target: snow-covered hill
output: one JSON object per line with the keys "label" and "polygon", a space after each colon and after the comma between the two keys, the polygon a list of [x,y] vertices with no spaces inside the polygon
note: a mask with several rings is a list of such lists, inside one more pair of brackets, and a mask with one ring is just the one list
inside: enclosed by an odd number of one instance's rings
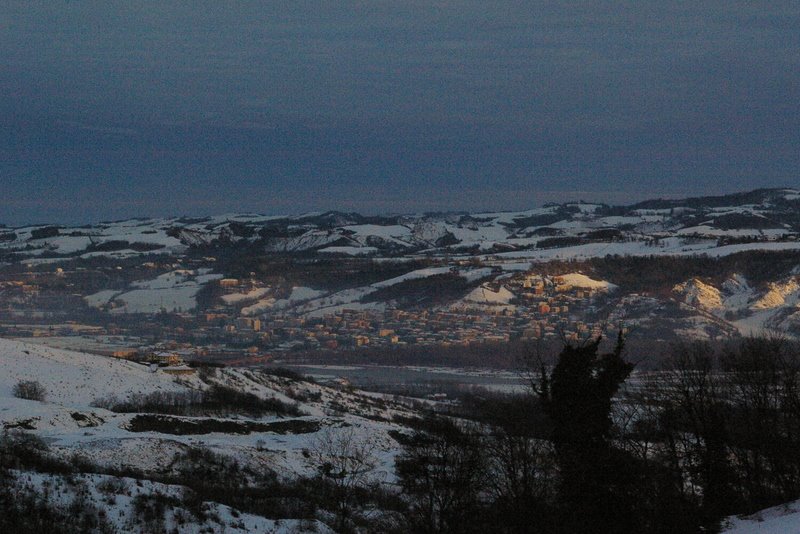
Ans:
{"label": "snow-covered hill", "polygon": [[155,313],[161,310],[170,311],[185,311],[192,310],[196,305],[196,295],[204,285],[211,281],[221,279],[222,275],[210,273],[211,269],[204,268],[197,270],[178,270],[165,273],[151,280],[133,281],[128,290],[104,290],[87,296],[86,300],[90,305],[100,308],[105,308],[114,314],[137,313]]}
{"label": "snow-covered hill", "polygon": [[[32,226],[17,228],[0,227],[0,269],[20,306],[7,308],[13,325],[18,315],[50,313],[54,301],[67,321],[72,318],[69,299],[82,299],[84,317],[102,311],[106,320],[114,322],[126,314],[188,313],[202,318],[208,311],[229,317],[268,320],[278,315],[316,319],[350,310],[382,313],[414,306],[443,311],[524,314],[569,293],[570,298],[554,306],[568,323],[590,323],[615,319],[625,322],[660,324],[666,335],[669,324],[658,319],[679,319],[670,326],[681,333],[710,337],[775,328],[800,336],[800,284],[790,265],[767,280],[735,265],[713,277],[686,269],[686,280],[674,277],[632,290],[630,273],[598,272],[589,264],[611,258],[647,258],[654,270],[662,258],[701,262],[696,257],[737,259],[749,251],[783,251],[784,258],[800,252],[800,190],[770,189],[717,197],[648,201],[629,206],[609,206],[593,203],[555,204],[520,212],[465,213],[377,216],[332,212],[287,217],[237,214],[197,218],[134,219],[76,227]],[[537,276],[551,273],[543,292],[526,291],[519,276]],[[583,300],[599,294],[609,296],[609,306],[601,310]],[[47,289],[46,298],[36,299],[41,276]],[[224,276],[238,278],[227,288],[215,283]],[[541,264],[562,262],[558,273]],[[612,309],[610,317],[596,315]]]}
{"label": "snow-covered hill", "polygon": [[712,315],[720,320],[727,320],[743,335],[757,334],[769,330],[776,330],[796,335],[800,330],[800,276],[792,275],[767,283],[765,287],[758,289],[752,288],[744,276],[735,274],[716,287],[711,283],[694,278],[674,287],[673,292],[677,299],[700,312]]}
{"label": "snow-covered hill", "polygon": [[333,212],[286,217],[239,214],[197,218],[136,219],[75,227],[44,225],[0,229],[0,252],[30,262],[65,258],[102,256],[121,258],[147,254],[181,255],[190,247],[254,245],[268,252],[293,252],[310,251],[342,255],[394,256],[422,252],[519,255],[536,259],[587,257],[609,254],[648,255],[706,254],[720,256],[747,249],[800,249],[797,238],[800,227],[800,192],[792,189],[769,189],[725,196],[675,200],[652,200],[629,206],[615,207],[597,204],[571,203],[547,206],[526,211],[470,214],[460,213],[366,217],[358,214]]}
{"label": "snow-covered hill", "polygon": [[[253,534],[292,534],[310,532],[325,534],[333,532],[328,526],[318,520],[272,520],[256,515],[242,512],[218,503],[205,501],[201,504],[203,513],[199,514],[187,505],[175,505],[184,499],[186,488],[151,481],[97,474],[64,475],[40,473],[12,472],[13,482],[18,485],[16,491],[48,496],[47,505],[66,514],[89,514],[95,510],[102,510],[101,516],[115,532],[151,532],[158,531],[188,534],[203,532],[218,534],[235,532]],[[158,503],[159,501],[171,503],[162,517],[152,517],[156,514],[142,514],[143,503]]]}
{"label": "snow-covered hill", "polygon": [[[392,433],[410,431],[394,422],[395,416],[413,416],[415,412],[402,403],[381,395],[336,389],[289,376],[247,369],[217,369],[201,374],[175,376],[128,361],[0,339],[0,428],[5,432],[25,432],[47,442],[49,453],[66,463],[79,456],[92,464],[94,472],[131,472],[162,477],[180,474],[174,463],[190,452],[200,450],[227,459],[248,473],[272,473],[281,480],[316,475],[327,450],[314,444],[328,440],[343,439],[370,449],[371,475],[376,481],[394,481],[394,458],[400,448]],[[104,475],[90,475],[66,482],[58,475],[19,473],[17,482],[37,493],[46,486],[52,506],[73,502],[78,483],[80,498],[91,502],[124,531],[132,527],[132,502],[143,492],[163,500],[183,495],[184,489]],[[272,521],[230,509],[215,502],[202,506],[207,513],[193,519],[176,508],[165,519],[181,532],[199,531],[201,527],[210,532],[234,531],[263,532],[328,531],[324,524]],[[169,403],[170,398],[186,399],[221,387],[262,400],[269,409],[259,416],[247,411],[254,401],[242,405],[245,411],[237,411],[235,402],[223,410],[199,407],[190,414],[118,408],[121,401],[150,398]],[[23,381],[37,381],[45,391],[44,401],[15,397],[14,386]]]}
{"label": "snow-covered hill", "polygon": [[[359,435],[374,441],[380,452],[383,473],[388,476],[397,443],[386,434],[399,426],[390,422],[395,415],[410,413],[406,407],[374,396],[344,392],[319,385],[247,370],[223,369],[214,372],[213,377],[201,379],[197,374],[177,377],[161,371],[152,372],[146,366],[113,358],[55,349],[0,338],[0,428],[24,428],[43,437],[69,455],[77,451],[91,451],[93,458],[140,469],[157,469],[168,463],[175,451],[193,444],[196,440],[193,434],[133,431],[131,425],[133,413],[114,413],[96,404],[108,405],[108,399],[119,401],[156,392],[175,393],[206,390],[214,383],[294,407],[302,414],[296,420],[308,422],[299,433],[270,431],[269,423],[286,419],[286,415],[252,419],[240,415],[222,416],[222,420],[251,421],[265,424],[264,431],[235,431],[231,434],[213,432],[203,434],[208,446],[243,463],[254,462],[261,468],[265,460],[272,463],[272,469],[285,474],[308,473],[313,467],[302,454],[314,433],[328,429],[334,432],[352,429]],[[38,381],[47,393],[44,401],[19,399],[13,395],[14,385],[21,381]],[[197,421],[197,417],[176,417],[174,421]],[[131,454],[118,455],[123,448]],[[267,448],[271,453],[257,452]]]}
{"label": "snow-covered hill", "polygon": [[152,373],[147,366],[119,359],[51,348],[40,345],[0,339],[0,398],[10,401],[14,385],[21,380],[38,381],[47,389],[47,402],[63,406],[87,407],[93,400],[112,395],[124,398],[132,393],[151,393],[157,391],[178,391],[186,388],[175,383],[173,377],[162,373]]}
{"label": "snow-covered hill", "polygon": [[727,534],[787,534],[800,532],[800,501],[789,503],[773,507],[748,516],[728,518],[723,525],[722,533]]}

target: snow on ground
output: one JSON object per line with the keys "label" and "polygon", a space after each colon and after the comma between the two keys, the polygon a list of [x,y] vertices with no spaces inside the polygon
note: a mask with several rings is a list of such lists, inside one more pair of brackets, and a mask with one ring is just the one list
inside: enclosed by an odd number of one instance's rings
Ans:
{"label": "snow on ground", "polygon": [[210,273],[210,269],[200,269],[196,271],[190,270],[176,270],[159,275],[156,279],[132,282],[130,291],[116,291],[106,290],[84,297],[88,304],[97,307],[108,305],[112,306],[111,312],[116,314],[133,313],[156,313],[163,309],[169,311],[187,311],[196,307],[196,293],[208,282],[222,278],[222,275]]}
{"label": "snow on ground", "polygon": [[766,229],[754,229],[750,228],[734,229],[720,229],[705,224],[696,226],[683,228],[677,231],[677,235],[699,235],[721,237],[721,236],[734,237],[744,237],[761,236],[777,238],[789,232],[787,229],[780,228]]}
{"label": "snow on ground", "polygon": [[292,288],[292,292],[290,296],[287,300],[291,302],[296,302],[301,301],[308,300],[319,297],[325,294],[327,292],[319,290],[316,290],[312,288],[301,286],[295,286]]}
{"label": "snow on ground", "polygon": [[[760,335],[771,329],[787,331],[793,329],[800,318],[800,285],[796,275],[769,283],[764,290],[755,290],[742,275],[735,274],[720,284],[719,288],[695,278],[676,285],[672,290],[682,302],[699,310],[712,313],[718,318],[728,320],[743,335]],[[736,319],[730,320],[729,314],[733,314]]]}
{"label": "snow on ground", "polygon": [[177,238],[167,235],[166,231],[171,225],[173,221],[162,219],[153,219],[137,220],[133,220],[108,223],[101,226],[101,233],[104,241],[125,240],[131,242],[148,243],[160,245],[171,248],[179,248],[183,246]]}
{"label": "snow on ground", "polygon": [[285,299],[276,299],[272,297],[260,300],[252,305],[244,307],[241,311],[242,315],[248,316],[257,315],[272,310],[277,310],[289,308],[311,300],[320,298],[329,293],[328,292],[307,287],[301,286],[294,286],[289,296]]}
{"label": "snow on ground", "polygon": [[372,288],[382,288],[394,285],[410,280],[423,278],[443,274],[450,272],[450,266],[445,266],[443,267],[437,267],[425,268],[412,271],[397,277],[372,284]]}
{"label": "snow on ground", "polygon": [[655,220],[659,221],[663,220],[663,217],[643,216],[609,216],[596,219],[597,225],[601,227],[607,227],[627,225],[635,225],[647,221],[651,222]]}
{"label": "snow on ground", "polygon": [[722,533],[727,534],[793,534],[800,533],[800,501],[795,501],[790,503],[763,510],[749,516],[739,517],[730,517],[723,525]]}
{"label": "snow on ground", "polygon": [[[762,239],[782,239],[794,233],[786,217],[791,207],[775,200],[796,201],[798,193],[794,190],[776,190],[750,204],[740,204],[733,197],[731,206],[709,206],[692,208],[678,205],[662,209],[625,210],[619,215],[608,216],[604,207],[598,204],[569,203],[522,211],[466,214],[414,215],[387,218],[384,224],[351,224],[355,218],[345,214],[320,221],[312,219],[324,214],[307,214],[299,216],[264,216],[249,214],[231,214],[190,220],[182,218],[142,219],[108,222],[82,227],[60,227],[56,236],[33,239],[34,232],[46,228],[42,225],[3,229],[0,249],[18,253],[27,257],[61,255],[88,257],[92,254],[121,258],[140,254],[185,252],[188,245],[208,243],[221,237],[235,240],[254,239],[232,235],[230,223],[235,222],[256,231],[271,222],[292,229],[291,237],[270,237],[267,249],[275,251],[316,250],[320,252],[354,255],[371,255],[382,252],[386,246],[393,251],[429,246],[441,251],[450,246],[466,249],[477,246],[479,251],[489,251],[499,244],[510,244],[517,247],[532,247],[537,240],[528,237],[539,228],[561,229],[563,236],[580,236],[588,230],[600,228],[617,228],[632,242],[590,243],[583,249],[561,250],[560,257],[587,257],[601,252],[637,255],[650,253],[641,250],[642,243],[667,234],[679,241],[690,238],[676,247],[660,247],[663,254],[692,254],[702,250],[711,255],[731,254],[740,250],[795,249],[800,247],[798,242],[757,242],[717,247],[717,237],[751,237]],[[715,218],[728,215],[763,217],[765,221],[776,221],[775,228],[748,228],[745,219],[740,228],[715,227]],[[112,248],[131,246],[122,250],[95,251],[110,242],[116,242]],[[531,258],[547,259],[553,252],[535,251]],[[695,236],[707,236],[705,243],[691,243]],[[436,245],[440,238],[451,236],[456,240],[447,239],[444,246]],[[704,216],[689,222],[684,217],[688,214]]]}
{"label": "snow on ground", "polygon": [[757,310],[770,309],[786,305],[792,305],[796,303],[800,297],[800,286],[796,278],[790,278],[780,282],[774,282],[769,284],[766,292],[757,300],[751,305],[752,309]]}
{"label": "snow on ground", "polygon": [[460,241],[460,245],[467,247],[477,245],[483,250],[491,249],[495,243],[507,241],[509,237],[508,229],[502,226],[493,224],[494,225],[484,225],[472,227],[463,227],[452,225],[447,226],[448,230]]}
{"label": "snow on ground", "polygon": [[278,309],[282,309],[326,295],[328,291],[316,290],[310,287],[298,286],[294,286],[289,296],[285,299],[276,300],[272,308]]}
{"label": "snow on ground", "polygon": [[747,307],[748,303],[753,299],[753,290],[745,277],[739,274],[734,274],[722,284],[721,289],[724,300],[725,307],[729,309],[741,309]]}
{"label": "snow on ground", "polygon": [[[122,249],[108,252],[100,251],[89,252],[80,255],[79,258],[84,259],[88,259],[101,257],[115,259],[122,259],[134,257],[141,255],[142,252],[131,249]],[[160,249],[148,252],[151,254],[168,254],[176,252],[170,249]],[[70,258],[61,258],[58,260],[62,261]]]}
{"label": "snow on ground", "polygon": [[686,282],[676,285],[672,290],[681,296],[686,304],[710,310],[714,310],[724,308],[721,293],[717,288],[703,282],[696,277]]}
{"label": "snow on ground", "polygon": [[766,309],[755,311],[743,318],[731,322],[739,331],[743,335],[747,336],[752,335],[756,336],[764,334],[769,328],[780,309]]}
{"label": "snow on ground", "polygon": [[117,290],[103,290],[96,293],[83,297],[89,306],[97,307],[101,307],[109,303],[116,296],[121,294],[121,292]]}
{"label": "snow on ground", "polygon": [[496,291],[489,286],[484,284],[472,290],[465,296],[450,305],[449,308],[455,310],[464,310],[490,308],[493,312],[509,310],[513,311],[516,307],[509,302],[516,296],[504,286],[500,286]]}
{"label": "snow on ground", "polygon": [[244,316],[251,316],[256,315],[267,312],[269,310],[270,310],[276,301],[275,297],[267,297],[259,300],[253,304],[248,306],[243,307],[239,312]]}
{"label": "snow on ground", "polygon": [[507,305],[514,298],[514,294],[506,288],[502,286],[496,291],[495,291],[488,287],[483,285],[471,291],[463,300],[472,303],[494,305]]}
{"label": "snow on ground", "polygon": [[[166,231],[174,221],[169,219],[134,219],[130,220],[96,224],[90,227],[70,228],[62,228],[59,235],[32,240],[32,231],[46,227],[43,225],[31,226],[13,229],[18,239],[0,245],[3,248],[20,250],[29,255],[48,253],[56,253],[62,255],[76,255],[92,247],[111,242],[152,245],[155,250],[147,250],[146,253],[181,252],[186,248],[178,239],[168,236]],[[112,256],[122,251],[106,251],[95,254]],[[142,254],[142,251],[127,250],[131,254]],[[57,258],[60,261],[68,258]],[[80,257],[87,257],[86,253]],[[29,246],[35,247],[32,251]]]}
{"label": "snow on ground", "polygon": [[[282,310],[293,308],[295,312],[313,318],[333,314],[347,309],[358,310],[370,310],[379,311],[385,309],[386,304],[381,302],[362,302],[363,298],[379,289],[388,287],[411,280],[420,279],[453,272],[449,266],[418,269],[393,278],[378,282],[368,286],[353,288],[331,293],[307,287],[293,286],[290,296],[285,299],[275,299],[271,297],[260,300],[249,306],[242,308],[241,313],[248,316],[261,314],[271,310]],[[492,272],[491,268],[479,268],[460,271],[459,275],[471,282],[489,276]]]}
{"label": "snow on ground", "polygon": [[13,386],[20,380],[35,380],[43,384],[47,391],[47,402],[73,406],[88,406],[93,400],[110,395],[122,397],[134,392],[145,393],[157,391],[173,391],[185,389],[175,383],[172,377],[159,372],[153,373],[145,366],[123,360],[64,350],[4,339],[0,339],[0,399],[7,403],[11,399]]}
{"label": "snow on ground", "polygon": [[531,262],[505,262],[498,265],[504,270],[502,271],[510,272],[529,271],[532,267]]}
{"label": "snow on ground", "polygon": [[376,237],[408,247],[412,232],[410,228],[402,225],[386,225],[364,224],[359,225],[344,226],[342,229],[346,232],[351,234],[361,242],[365,242],[368,237]]}
{"label": "snow on ground", "polygon": [[327,230],[310,230],[299,236],[284,238],[275,238],[267,248],[271,251],[298,251],[314,249],[319,249],[331,244],[341,238],[341,234]]}
{"label": "snow on ground", "polygon": [[515,211],[487,212],[479,213],[472,215],[476,219],[488,219],[497,224],[513,224],[516,219],[521,219],[533,216],[551,214],[557,210],[557,206],[547,206],[549,207],[536,208],[524,211]]}
{"label": "snow on ground", "polygon": [[477,269],[465,270],[460,272],[459,275],[464,278],[469,282],[473,282],[481,279],[491,275],[493,270],[490,268],[479,268]]}
{"label": "snow on ground", "polygon": [[344,254],[353,256],[368,255],[378,253],[378,249],[374,247],[336,246],[331,246],[319,249],[319,252],[323,253],[338,254]]}
{"label": "snow on ground", "polygon": [[255,288],[245,293],[234,293],[223,295],[222,300],[227,304],[237,304],[242,302],[253,301],[262,297],[271,290],[267,286],[262,288]]}
{"label": "snow on ground", "polygon": [[[14,471],[12,474],[17,483],[31,490],[37,495],[47,494],[47,504],[68,512],[73,503],[82,500],[103,510],[106,520],[119,532],[143,532],[156,525],[143,524],[141,515],[136,512],[135,504],[137,497],[144,496],[150,497],[159,496],[183,502],[185,487],[150,481],[96,474],[83,474],[66,476]],[[258,534],[289,534],[305,532],[333,533],[326,525],[316,520],[303,521],[290,519],[272,520],[259,516],[237,511],[225,505],[205,501],[205,513],[201,517],[182,507],[168,506],[165,511],[164,524],[159,526],[166,532],[189,533],[201,532],[220,533],[242,532]]]}
{"label": "snow on ground", "polygon": [[582,203],[576,203],[568,204],[569,207],[577,207],[581,213],[585,214],[589,213],[593,213],[602,207],[600,204],[594,204],[586,203],[580,202]]}
{"label": "snow on ground", "polygon": [[592,243],[560,248],[507,252],[496,254],[500,258],[525,258],[530,260],[543,262],[553,260],[584,259],[609,255],[632,256],[663,256],[667,255],[682,256],[705,255],[713,257],[721,257],[745,251],[757,250],[770,251],[800,250],[800,242],[759,242],[721,246],[717,246],[716,240],[705,240],[697,243],[685,241],[679,238],[664,238],[656,245],[633,241],[631,242]]}
{"label": "snow on ground", "polygon": [[176,286],[171,288],[134,290],[117,295],[114,299],[124,304],[113,309],[112,313],[118,314],[135,313],[156,313],[163,309],[167,311],[187,311],[193,309],[196,305],[195,297],[201,286],[195,283],[189,283],[184,285]]}
{"label": "snow on ground", "polygon": [[[713,247],[703,252],[703,254],[713,257],[721,257],[741,252],[752,251],[779,251],[800,250],[800,242],[759,242],[752,243],[729,245],[718,247]],[[685,253],[682,255],[691,255]]]}
{"label": "snow on ground", "polygon": [[[450,266],[419,269],[409,272],[402,275],[367,286],[348,289],[332,293],[305,287],[294,287],[290,296],[286,299],[277,300],[270,298],[261,300],[241,310],[243,315],[254,315],[265,312],[271,309],[285,309],[293,307],[297,313],[304,314],[310,317],[320,317],[339,312],[346,309],[361,310],[381,310],[385,309],[385,304],[377,302],[361,302],[362,298],[380,289],[392,286],[406,281],[424,278],[451,272]],[[465,271],[460,274],[469,280],[476,280],[492,273],[490,269],[475,269]]]}
{"label": "snow on ground", "polygon": [[554,277],[556,278],[558,289],[567,290],[571,288],[577,288],[610,291],[616,290],[618,286],[606,281],[596,280],[580,273],[568,273]]}
{"label": "snow on ground", "polygon": [[[393,462],[399,446],[387,433],[403,427],[389,422],[395,414],[409,414],[408,410],[394,403],[352,392],[344,392],[317,384],[294,381],[244,369],[224,369],[217,372],[211,381],[264,398],[292,404],[300,397],[299,408],[305,415],[293,419],[319,423],[319,430],[289,432],[253,431],[246,433],[166,434],[153,431],[133,432],[127,427],[136,414],[111,412],[91,405],[96,400],[113,396],[124,398],[133,393],[149,393],[159,391],[183,391],[208,387],[195,375],[176,377],[161,372],[151,373],[145,366],[121,360],[0,339],[0,427],[25,429],[40,436],[65,457],[81,451],[101,465],[155,471],[167,468],[175,454],[191,447],[205,447],[259,469],[270,469],[282,476],[313,475],[316,467],[304,452],[312,446],[319,432],[343,433],[352,431],[357,439],[374,443],[377,464],[375,476],[386,481],[394,480]],[[22,380],[36,380],[44,386],[47,395],[44,402],[15,398],[13,394],[13,385]],[[228,416],[208,414],[215,419],[240,422],[248,418],[234,414]],[[256,420],[261,423],[288,421],[284,416],[268,415]],[[197,417],[175,416],[192,422]]]}
{"label": "snow on ground", "polygon": [[[242,315],[252,316],[272,311],[293,309],[294,312],[311,317],[321,317],[348,309],[357,310],[370,310],[379,311],[385,309],[386,304],[379,302],[360,302],[363,298],[379,289],[393,286],[405,282],[453,272],[450,266],[419,269],[367,286],[348,289],[331,293],[327,291],[300,286],[293,287],[290,295],[284,299],[276,299],[272,297],[263,298],[241,309]],[[471,283],[491,275],[492,269],[487,267],[460,270],[457,274]],[[91,302],[102,301],[106,294],[91,295]],[[245,301],[240,294],[229,295],[237,302]]]}
{"label": "snow on ground", "polygon": [[47,239],[48,244],[54,247],[59,254],[72,254],[84,250],[93,243],[89,236],[58,236],[56,237]]}

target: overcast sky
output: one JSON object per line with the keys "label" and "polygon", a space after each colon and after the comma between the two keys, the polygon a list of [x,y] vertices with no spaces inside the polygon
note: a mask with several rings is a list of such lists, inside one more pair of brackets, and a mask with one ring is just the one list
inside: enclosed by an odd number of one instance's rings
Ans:
{"label": "overcast sky", "polygon": [[649,197],[722,193],[759,187],[800,186],[800,2],[707,2],[399,1],[173,2],[50,0],[41,2],[4,0],[0,8],[0,221],[11,225],[34,221],[78,222],[143,215],[205,214],[238,211],[289,213],[325,209],[355,210],[367,213],[471,209],[520,209],[548,201],[581,198],[618,203]]}

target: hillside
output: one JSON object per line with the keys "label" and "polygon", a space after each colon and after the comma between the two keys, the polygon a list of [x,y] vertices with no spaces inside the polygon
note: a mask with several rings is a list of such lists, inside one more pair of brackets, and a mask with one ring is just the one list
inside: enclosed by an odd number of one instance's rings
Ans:
{"label": "hillside", "polygon": [[73,227],[50,225],[0,229],[0,335],[84,350],[137,349],[143,354],[178,346],[187,358],[248,362],[301,353],[402,350],[409,346],[470,346],[480,342],[509,343],[541,337],[580,339],[625,328],[634,336],[670,342],[680,338],[723,339],[774,329],[792,337],[800,335],[800,240],[800,192],[793,189],[770,189],[717,197],[651,201],[628,206],[610,206],[588,202],[557,204],[516,212],[368,216],[334,212],[290,216],[230,215],[196,218],[135,219]]}
{"label": "hillside", "polygon": [[163,373],[151,373],[147,366],[122,360],[77,352],[54,349],[39,345],[0,339],[0,398],[11,401],[13,385],[22,380],[35,380],[43,384],[48,393],[48,403],[69,407],[87,407],[94,400],[112,395],[124,398],[133,393],[144,394],[162,391],[182,391],[186,387],[175,383],[174,378]]}
{"label": "hillside", "polygon": [[774,534],[800,532],[800,513],[798,509],[800,503],[796,501],[760,511],[754,514],[741,517],[730,517],[723,526],[723,534]]}
{"label": "hillside", "polygon": [[[77,457],[86,457],[95,473],[126,473],[130,476],[160,479],[179,478],[178,466],[184,457],[201,452],[216,462],[233,462],[245,477],[262,477],[266,473],[280,481],[316,474],[320,459],[308,452],[321,442],[346,438],[369,444],[374,461],[373,475],[377,480],[392,481],[393,461],[399,445],[389,434],[406,430],[392,420],[397,416],[412,415],[408,407],[378,396],[332,389],[290,375],[280,376],[257,370],[214,369],[186,377],[168,375],[163,369],[152,372],[146,366],[105,357],[55,349],[0,339],[0,423],[7,441],[20,431],[45,441],[53,462],[68,462]],[[324,525],[286,523],[283,527],[271,521],[230,510],[227,506],[211,503],[211,531],[220,532],[238,525],[247,532],[325,531]],[[108,482],[109,476],[83,476],[81,484],[88,488],[83,497],[102,507],[103,494],[114,491],[118,496],[106,511],[109,516],[129,517],[131,513],[131,498],[145,490],[130,480]],[[20,399],[12,394],[18,381],[38,381],[45,389],[44,401]],[[51,485],[61,486],[57,476],[22,477],[31,488]],[[184,490],[156,484],[147,490],[147,494],[181,495]],[[76,496],[68,483],[62,497],[52,497],[69,501]],[[181,531],[200,528],[187,525]]]}
{"label": "hillside", "polygon": [[489,253],[540,260],[589,257],[608,254],[648,255],[657,254],[693,254],[724,255],[747,249],[780,250],[800,248],[796,241],[800,226],[800,192],[793,189],[773,189],[716,197],[648,201],[628,206],[576,203],[557,204],[520,212],[480,213],[456,213],[368,217],[353,213],[332,212],[288,217],[237,214],[197,218],[138,219],[95,224],[82,227],[67,227],[54,224],[0,229],[0,253],[11,259],[31,261],[58,261],[63,258],[104,256],[118,259],[137,256],[185,253],[188,249],[255,248],[274,253],[312,252],[325,255],[398,256],[416,253],[484,254]]}

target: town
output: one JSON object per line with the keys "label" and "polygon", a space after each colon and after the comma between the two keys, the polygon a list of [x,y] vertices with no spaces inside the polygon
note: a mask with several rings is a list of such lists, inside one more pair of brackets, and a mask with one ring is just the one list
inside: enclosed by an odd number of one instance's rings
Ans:
{"label": "town", "polygon": [[[4,271],[0,280],[0,336],[35,339],[41,343],[167,366],[183,373],[186,362],[220,362],[249,365],[270,361],[288,353],[353,351],[365,348],[398,348],[410,345],[444,347],[554,337],[575,340],[615,329],[618,325],[604,324],[600,311],[606,303],[609,286],[579,274],[547,275],[528,269],[504,273],[500,267],[445,265],[432,268],[437,274],[427,279],[453,279],[465,274],[476,279],[464,297],[443,304],[414,306],[395,299],[372,302],[355,301],[338,304],[337,292],[263,282],[255,277],[231,278],[211,274],[213,257],[195,261],[144,262],[134,265],[100,264],[92,268],[39,266]],[[100,303],[95,295],[123,294],[107,287],[125,287],[131,280],[153,277],[172,283],[151,292],[159,297],[150,297],[146,289],[138,289],[140,299],[154,301],[136,308],[112,297]],[[316,299],[330,306],[316,309],[309,306]]]}

